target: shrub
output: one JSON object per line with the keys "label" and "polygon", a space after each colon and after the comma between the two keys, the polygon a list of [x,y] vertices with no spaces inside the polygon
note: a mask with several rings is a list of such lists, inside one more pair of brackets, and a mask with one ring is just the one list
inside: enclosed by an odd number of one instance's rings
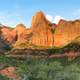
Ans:
{"label": "shrub", "polygon": [[47,62],[44,60],[39,60],[35,61],[37,60],[32,60],[32,63],[29,64],[27,61],[22,64],[21,65],[17,67],[16,73],[20,75],[18,76],[22,76],[22,79],[27,78],[25,79],[32,80],[53,80],[53,79],[57,72],[58,72],[63,70],[63,65],[62,67],[61,63],[56,61],[57,62]]}
{"label": "shrub", "polygon": [[12,80],[7,77],[0,74],[0,80]]}
{"label": "shrub", "polygon": [[70,64],[72,65],[68,65],[64,67],[64,69],[56,74],[54,80],[80,80],[80,69],[77,64]]}

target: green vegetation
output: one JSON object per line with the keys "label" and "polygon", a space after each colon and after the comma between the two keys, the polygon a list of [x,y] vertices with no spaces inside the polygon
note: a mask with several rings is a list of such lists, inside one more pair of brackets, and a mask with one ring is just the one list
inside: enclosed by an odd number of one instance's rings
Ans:
{"label": "green vegetation", "polygon": [[[74,60],[70,62],[67,61],[67,59],[38,59],[30,58],[30,57],[26,59],[23,60],[11,58],[3,56],[0,56],[0,68],[1,70],[7,67],[11,66],[15,66],[16,68],[15,73],[22,78],[20,79],[23,80],[80,80],[80,57],[79,57]],[[6,77],[2,75],[0,75],[0,79],[3,80],[11,80]]]}
{"label": "green vegetation", "polygon": [[13,58],[12,57],[0,56],[0,70],[10,66],[16,66],[17,65],[17,61]]}
{"label": "green vegetation", "polygon": [[[70,61],[68,61],[67,57],[61,58],[47,59],[49,58],[37,58],[29,56],[27,58],[23,59],[10,57],[6,57],[6,55],[2,55],[4,56],[0,56],[0,70],[4,69],[11,66],[16,67],[16,68],[15,72],[17,76],[20,76],[21,80],[80,80],[80,57],[76,57],[74,60]],[[58,49],[53,49],[51,48],[47,49],[47,50],[49,54],[49,55],[54,53],[55,54],[63,54],[63,53],[72,51],[75,52],[80,52],[80,45],[71,43],[71,44],[68,45],[62,48]],[[6,77],[7,76],[0,75],[0,80],[12,80]],[[23,46],[22,47],[26,45],[23,43],[19,44]],[[28,44],[27,41],[26,44]]]}
{"label": "green vegetation", "polygon": [[0,74],[0,80],[12,80],[7,77]]}
{"label": "green vegetation", "polygon": [[49,22],[48,21],[48,25],[51,27],[53,24]]}
{"label": "green vegetation", "polygon": [[44,60],[39,60],[27,59],[27,60],[17,67],[16,73],[20,76],[22,77],[22,79],[28,80],[26,79],[31,80],[80,80],[80,65],[76,63],[73,62],[71,65],[71,62],[64,65],[63,63],[62,65],[62,62],[55,60],[57,61],[53,60],[46,60],[42,59]]}

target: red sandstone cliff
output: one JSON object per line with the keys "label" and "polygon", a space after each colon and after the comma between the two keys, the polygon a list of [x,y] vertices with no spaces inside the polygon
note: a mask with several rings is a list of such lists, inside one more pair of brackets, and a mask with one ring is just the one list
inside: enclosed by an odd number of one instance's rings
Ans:
{"label": "red sandstone cliff", "polygon": [[12,43],[16,43],[18,41],[22,41],[27,40],[32,44],[39,46],[43,46],[48,47],[46,46],[50,47],[48,46],[53,47],[53,46],[57,47],[61,47],[66,45],[74,41],[75,42],[74,40],[80,36],[80,20],[71,21],[61,20],[60,21],[58,24],[58,25],[50,23],[47,19],[46,21],[45,14],[44,16],[43,12],[39,11],[41,12],[38,12],[34,15],[32,19],[32,23],[31,28],[27,28],[22,24],[18,24],[15,28],[11,30],[7,27],[5,27],[5,26],[1,28],[1,36],[3,39],[3,40],[7,41],[12,44]]}
{"label": "red sandstone cliff", "polygon": [[80,36],[80,20],[73,21],[69,21],[61,20],[58,25],[58,28],[57,26],[54,34],[54,46],[58,47],[67,45],[68,44],[72,42],[79,36]]}
{"label": "red sandstone cliff", "polygon": [[40,11],[41,12],[38,12],[33,16],[32,21],[32,25],[31,30],[32,28],[32,34],[31,43],[39,46],[53,46],[53,32],[51,30],[52,24],[48,21],[46,19],[44,14]]}
{"label": "red sandstone cliff", "polygon": [[17,42],[15,41],[23,40],[27,39],[28,34],[32,33],[31,32],[31,29],[27,29],[23,24],[18,24],[16,27],[11,30],[7,27],[2,27],[1,30],[1,37],[7,42],[11,44]]}
{"label": "red sandstone cliff", "polygon": [[[10,31],[8,27],[3,26],[1,29],[1,35],[2,39],[8,42],[8,43],[12,43],[13,41],[14,40],[12,34],[11,36],[12,31]],[[15,33],[14,31],[13,36]],[[11,33],[10,34],[10,32],[11,32]]]}

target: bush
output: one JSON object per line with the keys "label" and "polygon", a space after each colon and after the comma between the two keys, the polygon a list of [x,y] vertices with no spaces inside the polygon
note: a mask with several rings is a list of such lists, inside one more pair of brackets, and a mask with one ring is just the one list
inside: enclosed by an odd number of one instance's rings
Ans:
{"label": "bush", "polygon": [[3,69],[10,66],[16,66],[17,65],[17,61],[14,59],[10,57],[11,58],[4,56],[0,56],[0,69]]}
{"label": "bush", "polygon": [[54,80],[80,80],[80,69],[77,64],[72,64],[70,65],[69,65],[65,67],[64,68],[61,72],[58,72],[55,76]]}
{"label": "bush", "polygon": [[0,74],[0,80],[12,80],[8,78],[7,77]]}
{"label": "bush", "polygon": [[16,72],[18,75],[22,77],[22,79],[29,80],[80,80],[80,66],[76,63],[72,63],[71,65],[71,63],[64,66],[63,64],[62,66],[62,63],[58,61],[50,61],[46,60],[48,61],[44,60],[36,60],[30,59],[25,61],[23,63],[17,67]]}
{"label": "bush", "polygon": [[63,67],[60,62],[48,62],[48,63],[44,60],[37,60],[39,61],[34,60],[36,61],[32,60],[32,63],[29,64],[27,61],[22,64],[18,67],[17,68],[16,73],[20,75],[18,76],[22,76],[22,79],[27,78],[25,79],[32,80],[53,80],[53,79],[57,72],[64,70],[63,69]]}
{"label": "bush", "polygon": [[[70,62],[65,63],[65,60],[51,59],[38,59],[30,58],[30,57],[26,59],[22,60],[19,60],[3,56],[0,56],[0,69],[3,69],[4,67],[11,66],[16,66],[16,68],[15,73],[22,78],[20,79],[23,80],[80,80],[80,63],[79,65],[80,61],[79,62],[80,58],[79,56],[77,59]],[[0,76],[0,80],[11,80],[9,79],[8,79],[5,77],[1,75]]]}

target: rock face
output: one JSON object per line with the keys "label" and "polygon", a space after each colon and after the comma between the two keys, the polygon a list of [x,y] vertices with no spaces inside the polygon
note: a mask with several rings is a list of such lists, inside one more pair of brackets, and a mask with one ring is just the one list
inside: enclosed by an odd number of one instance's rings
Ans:
{"label": "rock face", "polygon": [[2,27],[1,30],[1,35],[2,39],[3,39],[7,42],[11,44],[15,43],[16,41],[25,40],[26,40],[28,36],[31,32],[31,29],[26,29],[26,27],[22,24],[18,24],[16,27],[11,30],[7,27]]}
{"label": "rock face", "polygon": [[18,24],[15,28],[11,30],[7,27],[3,26],[1,29],[1,38],[11,44],[19,42],[18,43],[20,42],[18,41],[24,41],[22,42],[27,41],[31,42],[29,43],[42,47],[40,46],[49,47],[53,47],[53,46],[57,47],[61,47],[66,45],[74,41],[75,43],[75,39],[79,37],[79,39],[77,39],[80,43],[80,20],[71,21],[61,20],[60,21],[58,24],[58,25],[50,23],[47,19],[46,21],[45,15],[40,11],[41,12],[38,12],[34,15],[32,19],[32,23],[31,28],[27,28],[22,24]]}
{"label": "rock face", "polygon": [[7,68],[6,68],[0,71],[0,74],[7,76],[8,78],[15,79],[16,80],[17,76],[15,73],[14,75],[15,67],[9,67]]}
{"label": "rock face", "polygon": [[[9,40],[11,37],[10,32],[8,28],[9,27],[2,27],[1,31],[2,33],[1,32],[1,37],[5,40],[9,41]],[[9,36],[10,36],[10,37],[9,38]]]}
{"label": "rock face", "polygon": [[15,40],[17,33],[16,35],[16,31],[12,30],[11,30],[7,27],[2,27],[1,30],[1,35],[2,39],[6,41],[6,42],[11,44],[12,43],[16,41],[16,38]]}
{"label": "rock face", "polygon": [[5,52],[10,49],[9,43],[8,45],[3,39],[2,40],[0,36],[0,55],[4,53]]}
{"label": "rock face", "polygon": [[37,13],[36,13],[34,17],[33,15],[32,24],[32,28],[31,26],[32,32],[32,34],[31,43],[39,46],[53,46],[53,31],[50,30],[53,30],[51,26],[53,25],[48,21],[46,19],[43,13],[41,11]]}
{"label": "rock face", "polygon": [[23,24],[19,24],[15,27],[17,28],[14,28],[14,32],[15,30],[17,35],[17,40],[21,40],[26,39],[26,33],[27,35],[26,31],[27,32],[26,28]]}
{"label": "rock face", "polygon": [[79,35],[80,37],[80,20],[73,21],[69,21],[61,20],[57,26],[54,34],[54,46],[58,47],[67,45],[68,44],[75,40]]}

